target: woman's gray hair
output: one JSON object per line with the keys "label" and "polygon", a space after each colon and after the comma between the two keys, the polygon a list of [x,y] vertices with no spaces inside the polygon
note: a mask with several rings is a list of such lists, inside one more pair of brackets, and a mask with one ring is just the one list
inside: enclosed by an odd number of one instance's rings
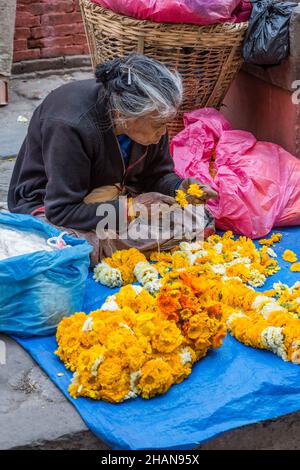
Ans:
{"label": "woman's gray hair", "polygon": [[95,75],[98,82],[102,82],[105,88],[110,104],[111,111],[118,112],[124,118],[137,118],[155,112],[162,118],[168,118],[175,114],[182,100],[182,83],[180,75],[176,72],[173,72],[160,62],[143,55],[137,54],[131,54],[125,57],[114,59],[101,64],[97,65]]}

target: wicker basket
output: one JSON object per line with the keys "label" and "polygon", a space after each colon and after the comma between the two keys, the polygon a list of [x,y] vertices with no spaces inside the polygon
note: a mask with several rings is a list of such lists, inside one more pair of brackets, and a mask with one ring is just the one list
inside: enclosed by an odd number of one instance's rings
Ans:
{"label": "wicker basket", "polygon": [[242,64],[241,47],[248,23],[242,23],[234,24],[228,23],[206,26],[200,26],[188,24],[156,23],[145,20],[141,21],[114,13],[95,4],[88,0],[80,0],[80,3],[90,50],[93,68],[97,64],[118,56],[123,56],[133,52],[142,53],[160,61],[171,68],[179,71],[183,79],[184,87],[184,100],[176,119],[169,124],[170,138],[183,128],[182,113],[196,109],[207,106],[219,108],[226,93],[232,81]]}

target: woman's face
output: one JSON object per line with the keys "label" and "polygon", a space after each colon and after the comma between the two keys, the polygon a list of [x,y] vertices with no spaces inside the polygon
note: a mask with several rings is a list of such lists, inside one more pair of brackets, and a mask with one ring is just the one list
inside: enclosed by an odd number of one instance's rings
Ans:
{"label": "woman's face", "polygon": [[167,130],[167,124],[173,118],[163,119],[156,113],[152,113],[152,114],[134,119],[129,119],[125,120],[123,126],[122,124],[123,133],[130,137],[133,141],[146,146],[158,143]]}

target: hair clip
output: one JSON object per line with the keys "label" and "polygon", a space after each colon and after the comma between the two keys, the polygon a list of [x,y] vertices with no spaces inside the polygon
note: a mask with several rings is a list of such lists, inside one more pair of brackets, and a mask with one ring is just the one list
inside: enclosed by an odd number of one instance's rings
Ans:
{"label": "hair clip", "polygon": [[121,67],[122,69],[126,69],[127,71],[127,85],[131,85],[132,83],[131,70],[130,66],[122,65]]}
{"label": "hair clip", "polygon": [[132,68],[128,67],[128,71],[127,84],[130,85],[131,85],[131,69]]}

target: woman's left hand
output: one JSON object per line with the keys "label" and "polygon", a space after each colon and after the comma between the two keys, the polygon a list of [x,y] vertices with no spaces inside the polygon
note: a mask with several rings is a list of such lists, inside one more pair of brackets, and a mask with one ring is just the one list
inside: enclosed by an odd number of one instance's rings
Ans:
{"label": "woman's left hand", "polygon": [[[186,194],[186,198],[189,204],[196,204],[200,201],[205,203],[207,200],[211,199],[215,199],[218,197],[218,193],[212,189],[209,185],[206,185],[202,183],[194,178],[185,178],[182,182],[178,189],[183,190]],[[193,184],[197,184],[203,191],[203,195],[199,198],[192,196],[187,193],[189,186]]]}

